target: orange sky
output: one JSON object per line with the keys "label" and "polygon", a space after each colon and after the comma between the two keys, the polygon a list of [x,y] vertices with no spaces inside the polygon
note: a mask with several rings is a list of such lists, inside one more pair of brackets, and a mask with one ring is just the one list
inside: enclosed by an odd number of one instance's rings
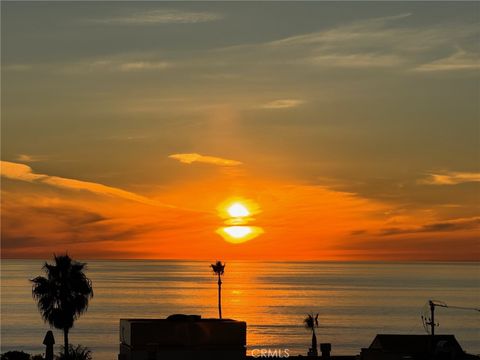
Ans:
{"label": "orange sky", "polygon": [[[2,206],[2,257],[48,257],[51,253],[67,251],[80,258],[167,258],[204,259],[215,258],[230,259],[307,260],[475,260],[478,255],[478,217],[439,222],[430,208],[406,212],[394,204],[364,198],[356,194],[333,190],[324,186],[260,179],[242,171],[235,173],[220,167],[214,178],[190,182],[181,182],[160,192],[140,195],[120,189],[92,183],[34,173],[30,167],[16,163],[2,162],[3,187]],[[264,233],[239,245],[227,242],[215,232],[226,223],[221,211],[234,201],[242,203],[253,213],[247,225],[260,227]],[[188,167],[204,165],[178,163]]]}
{"label": "orange sky", "polygon": [[[2,257],[50,258],[52,253],[68,251],[78,258],[125,258],[379,260],[479,260],[480,219],[479,52],[478,4],[473,2],[443,2],[441,7],[420,2],[371,3],[289,2],[44,2],[36,6],[26,2],[2,2],[1,241]],[[232,199],[245,203],[252,214],[237,233],[256,229],[259,235],[237,245],[224,240],[221,227],[232,226],[232,220],[221,215]]]}

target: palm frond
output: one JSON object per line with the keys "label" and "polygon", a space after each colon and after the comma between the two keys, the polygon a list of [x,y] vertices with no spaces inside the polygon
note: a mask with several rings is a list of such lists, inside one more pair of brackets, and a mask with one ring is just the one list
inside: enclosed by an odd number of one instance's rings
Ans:
{"label": "palm frond", "polygon": [[54,264],[45,263],[43,267],[46,277],[38,276],[31,280],[32,284],[32,296],[37,302],[38,309],[41,314],[44,321],[57,328],[62,329],[72,327],[75,320],[88,309],[89,301],[93,296],[93,291],[92,284],[83,271],[85,268],[86,264],[73,261],[68,255],[54,256]]}
{"label": "palm frond", "polygon": [[307,329],[314,329],[314,328],[318,327],[319,323],[318,322],[318,318],[319,314],[318,313],[314,316],[313,314],[307,314],[303,321],[304,324]]}
{"label": "palm frond", "polygon": [[210,265],[214,273],[214,274],[219,275],[223,275],[224,273],[225,265],[227,264],[220,262],[222,261],[216,261],[216,263]]}

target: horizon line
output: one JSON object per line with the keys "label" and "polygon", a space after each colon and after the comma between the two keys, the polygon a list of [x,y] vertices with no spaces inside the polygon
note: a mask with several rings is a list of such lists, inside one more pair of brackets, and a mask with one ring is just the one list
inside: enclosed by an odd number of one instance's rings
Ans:
{"label": "horizon line", "polygon": [[[364,259],[340,260],[324,259],[326,260],[312,259],[306,259],[302,260],[296,259],[282,259],[278,260],[264,259],[266,260],[258,259],[222,259],[222,261],[243,262],[253,262],[276,263],[363,263],[394,264],[425,263],[480,263],[480,259],[473,260],[456,260],[434,259],[388,260],[372,259],[368,260]],[[154,261],[177,262],[183,261],[194,262],[210,262],[219,259],[192,259],[170,258],[83,258],[85,259],[79,258],[83,261],[125,261],[123,262],[132,261],[132,262],[139,261]],[[7,260],[32,260],[47,261],[51,258],[31,257],[33,258],[17,257],[0,257],[0,261]]]}

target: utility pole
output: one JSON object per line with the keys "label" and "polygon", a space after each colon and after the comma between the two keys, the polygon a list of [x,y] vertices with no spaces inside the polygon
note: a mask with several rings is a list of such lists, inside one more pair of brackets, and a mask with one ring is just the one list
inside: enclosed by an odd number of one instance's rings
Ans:
{"label": "utility pole", "polygon": [[431,313],[431,320],[429,324],[430,324],[431,328],[431,334],[433,338],[435,334],[435,327],[436,325],[434,320],[435,306],[434,302],[431,300],[429,300],[430,309]]}
{"label": "utility pole", "polygon": [[439,326],[439,324],[435,323],[435,307],[440,307],[459,310],[470,310],[480,312],[480,308],[467,307],[457,306],[450,306],[445,303],[441,301],[435,300],[429,300],[428,303],[430,311],[430,316],[429,318],[422,316],[424,323],[425,328],[428,332],[428,327],[430,330],[430,334],[435,337],[435,327]]}

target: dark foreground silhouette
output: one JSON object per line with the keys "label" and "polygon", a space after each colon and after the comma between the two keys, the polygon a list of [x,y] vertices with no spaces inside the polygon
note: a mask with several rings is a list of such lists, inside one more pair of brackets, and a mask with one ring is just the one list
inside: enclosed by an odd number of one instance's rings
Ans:
{"label": "dark foreground silhouette", "polygon": [[[466,354],[453,335],[377,335],[369,347],[360,350],[360,354],[345,356],[339,356],[331,355],[333,344],[325,343],[320,344],[321,356],[313,355],[317,350],[316,339],[314,340],[308,356],[297,356],[289,353],[264,350],[252,352],[252,356],[246,356],[246,335],[247,323],[229,319],[203,319],[198,315],[187,315],[177,314],[164,319],[120,319],[120,349],[119,360],[175,359],[179,360],[196,359],[228,359],[232,360],[266,358],[286,358],[352,360],[464,360],[476,359],[480,360],[480,357]],[[307,325],[309,329],[315,328],[315,317],[311,316]]]}
{"label": "dark foreground silhouette", "polygon": [[74,321],[88,309],[89,301],[93,296],[93,290],[91,281],[86,276],[84,272],[87,264],[74,261],[67,254],[59,256],[54,255],[54,264],[45,263],[43,267],[46,276],[39,276],[32,279],[32,296],[37,302],[38,308],[44,321],[48,323],[55,328],[63,330],[64,336],[64,350],[63,357],[69,360],[69,351],[70,349],[68,336],[69,330],[73,327]]}

